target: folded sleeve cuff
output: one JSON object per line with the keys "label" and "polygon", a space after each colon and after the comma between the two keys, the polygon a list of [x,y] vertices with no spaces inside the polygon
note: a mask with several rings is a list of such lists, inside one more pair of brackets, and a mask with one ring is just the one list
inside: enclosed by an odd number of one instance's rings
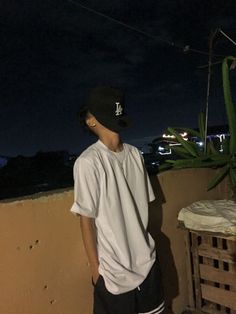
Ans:
{"label": "folded sleeve cuff", "polygon": [[91,218],[96,218],[96,217],[95,213],[90,210],[87,209],[82,207],[76,202],[74,202],[70,210],[73,213],[77,214]]}

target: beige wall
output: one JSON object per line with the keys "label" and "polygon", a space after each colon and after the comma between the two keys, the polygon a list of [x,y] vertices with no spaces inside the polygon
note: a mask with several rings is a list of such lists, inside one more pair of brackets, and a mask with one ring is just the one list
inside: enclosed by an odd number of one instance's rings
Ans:
{"label": "beige wall", "polygon": [[73,194],[72,190],[64,192],[56,193],[25,200],[1,204],[0,209],[0,228],[1,232],[0,245],[1,250],[0,267],[0,285],[1,289],[0,298],[0,314],[84,314],[91,313],[91,289],[87,264],[81,240],[78,218],[68,212],[72,202]]}
{"label": "beige wall", "polygon": [[[54,191],[47,194],[40,194],[25,199],[0,202],[0,285],[1,289],[0,298],[0,314],[92,314],[92,290],[89,269],[82,244],[78,218],[69,212],[73,199],[73,190],[66,191]],[[152,180],[158,199],[151,205],[150,214],[150,229],[153,236],[157,241],[160,260],[162,267],[168,306],[172,307],[173,313],[178,314],[182,312],[187,305],[188,301],[184,240],[184,231],[177,228],[177,214],[181,208],[197,200],[210,198],[214,199],[227,197],[228,189],[225,183],[211,192],[206,193],[206,184],[212,176],[213,171],[205,169],[172,171],[161,174]]]}

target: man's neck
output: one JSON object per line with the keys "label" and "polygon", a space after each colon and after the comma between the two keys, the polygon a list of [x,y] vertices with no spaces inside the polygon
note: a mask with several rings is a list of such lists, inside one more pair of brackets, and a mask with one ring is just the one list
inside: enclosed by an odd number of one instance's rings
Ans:
{"label": "man's neck", "polygon": [[105,146],[112,151],[117,152],[119,152],[123,150],[123,146],[122,142],[118,133],[112,132],[107,132],[105,133],[100,135],[99,137],[100,141],[102,141]]}

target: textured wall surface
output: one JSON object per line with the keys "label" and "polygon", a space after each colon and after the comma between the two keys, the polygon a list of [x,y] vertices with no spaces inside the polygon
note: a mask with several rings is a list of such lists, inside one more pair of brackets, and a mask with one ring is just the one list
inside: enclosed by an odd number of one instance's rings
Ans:
{"label": "textured wall surface", "polygon": [[68,212],[73,200],[73,192],[71,191],[55,193],[49,195],[39,196],[32,199],[21,200],[8,203],[0,203],[0,228],[1,232],[0,243],[1,252],[0,265],[0,284],[1,288],[0,301],[0,314],[91,314],[91,300],[92,290],[90,284],[87,262],[81,240],[79,224],[79,218]]}
{"label": "textured wall surface", "polygon": [[[79,218],[70,213],[69,209],[73,201],[73,190],[66,191],[53,191],[47,194],[40,194],[23,199],[0,202],[0,249],[1,253],[0,264],[0,313],[9,314],[92,314],[92,290],[89,269],[82,242],[79,224]],[[173,313],[180,314],[185,308],[188,302],[187,281],[185,257],[184,236],[185,232],[177,227],[177,215],[181,208],[197,200],[204,199],[218,199],[227,197],[228,189],[225,183],[211,192],[206,192],[206,184],[212,176],[213,171],[204,169],[174,171],[169,171],[151,179],[157,198],[151,205],[150,212],[150,230],[157,242],[168,306]]]}

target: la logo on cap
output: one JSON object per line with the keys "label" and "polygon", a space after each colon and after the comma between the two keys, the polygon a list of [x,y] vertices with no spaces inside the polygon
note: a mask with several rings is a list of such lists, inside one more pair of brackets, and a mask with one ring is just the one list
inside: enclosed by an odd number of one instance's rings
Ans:
{"label": "la logo on cap", "polygon": [[116,102],[115,105],[116,103],[116,108],[115,115],[118,116],[122,115],[123,108],[122,107],[120,103],[121,102]]}

